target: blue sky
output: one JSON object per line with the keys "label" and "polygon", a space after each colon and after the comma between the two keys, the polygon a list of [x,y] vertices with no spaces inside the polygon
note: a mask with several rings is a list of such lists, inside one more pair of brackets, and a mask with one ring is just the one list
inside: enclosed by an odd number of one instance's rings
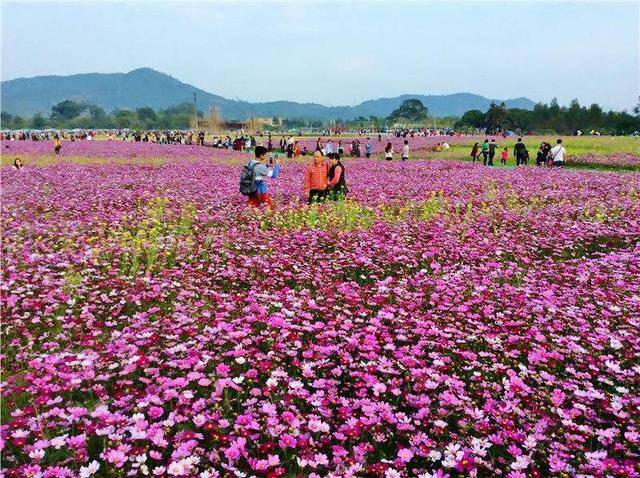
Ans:
{"label": "blue sky", "polygon": [[124,72],[146,65],[216,94],[253,101],[285,99],[336,105],[407,93],[438,94],[468,91],[494,98],[526,97],[547,101],[556,95],[564,105],[576,96],[582,104],[597,102],[610,109],[632,108],[640,92],[640,2],[398,2],[371,2],[325,3],[300,1],[256,3],[243,2],[171,3],[142,2],[26,3],[2,2],[2,80],[46,74],[66,74],[86,72]]}

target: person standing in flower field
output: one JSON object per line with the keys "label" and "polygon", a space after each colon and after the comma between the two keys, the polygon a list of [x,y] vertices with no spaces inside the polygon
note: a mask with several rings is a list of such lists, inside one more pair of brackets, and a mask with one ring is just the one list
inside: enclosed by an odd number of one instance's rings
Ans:
{"label": "person standing in flower field", "polygon": [[329,157],[328,184],[328,193],[329,199],[333,200],[344,199],[348,191],[347,185],[346,184],[345,169],[340,159],[340,155],[336,153],[331,153]]}
{"label": "person standing in flower field", "polygon": [[273,161],[273,165],[271,168],[266,164],[268,151],[264,146],[257,146],[255,149],[255,159],[252,159],[245,165],[241,174],[240,185],[240,192],[244,195],[248,197],[248,206],[259,207],[264,203],[269,207],[273,207],[273,200],[269,194],[266,180],[267,178],[276,179],[280,170],[280,165],[276,156]]}
{"label": "person standing in flower field", "polygon": [[567,152],[562,144],[562,139],[558,139],[556,145],[550,150],[549,155],[551,161],[553,166],[564,166],[564,154]]}
{"label": "person standing in flower field", "polygon": [[551,145],[547,142],[543,141],[541,144],[539,149],[537,153],[536,162],[536,166],[541,166],[546,164],[549,152],[551,149]]}
{"label": "person standing in flower field", "polygon": [[328,167],[325,163],[321,151],[316,151],[314,154],[313,161],[307,168],[304,179],[304,191],[309,203],[324,201],[327,195],[328,175]]}
{"label": "person standing in flower field", "polygon": [[59,155],[62,146],[59,137],[56,135],[54,138],[54,153],[57,155]]}
{"label": "person standing in flower field", "polygon": [[496,151],[498,146],[495,140],[496,139],[492,139],[488,146],[488,154],[489,158],[487,163],[489,166],[493,166],[493,158],[495,157]]}
{"label": "person standing in flower field", "polygon": [[324,155],[327,156],[330,154],[333,154],[333,144],[331,139],[328,139],[324,149]]}
{"label": "person standing in flower field", "polygon": [[516,164],[517,166],[521,164],[526,164],[528,157],[528,151],[526,147],[522,141],[522,137],[519,137],[513,151],[514,156],[516,159]]}
{"label": "person standing in flower field", "polygon": [[485,139],[482,145],[481,149],[481,153],[483,157],[483,165],[487,165],[488,158],[489,152],[489,140]]}
{"label": "person standing in flower field", "polygon": [[385,160],[390,161],[393,159],[393,149],[392,144],[389,140],[385,148]]}
{"label": "person standing in flower field", "polygon": [[479,146],[477,142],[473,145],[471,152],[472,161],[474,164],[479,155]]}
{"label": "person standing in flower field", "polygon": [[408,160],[409,158],[409,149],[408,140],[405,139],[404,141],[404,145],[402,151],[402,155],[401,160],[404,161]]}
{"label": "person standing in flower field", "polygon": [[367,138],[367,142],[365,146],[365,154],[366,158],[370,158],[372,154],[372,145],[371,140],[368,136]]}
{"label": "person standing in flower field", "polygon": [[502,152],[501,153],[501,163],[502,165],[506,165],[509,155],[507,147],[504,147]]}

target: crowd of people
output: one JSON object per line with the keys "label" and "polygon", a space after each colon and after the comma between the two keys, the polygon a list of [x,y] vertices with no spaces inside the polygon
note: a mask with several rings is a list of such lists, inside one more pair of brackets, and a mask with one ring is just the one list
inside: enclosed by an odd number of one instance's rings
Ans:
{"label": "crowd of people", "polygon": [[[331,200],[345,199],[348,192],[345,167],[340,158],[345,153],[343,141],[338,141],[335,151],[332,139],[323,142],[322,138],[318,138],[312,162],[307,166],[303,181],[303,188],[305,199],[309,204]],[[268,191],[267,179],[274,179],[278,177],[281,167],[277,154],[273,155],[271,150],[259,144],[255,149],[255,156],[242,169],[239,192],[248,197],[248,205],[255,207],[265,205],[269,207],[273,206],[273,200]],[[563,166],[566,152],[561,139],[558,139],[554,148],[547,142],[542,142],[537,152],[536,165]],[[500,148],[495,139],[486,139],[481,145],[474,143],[471,156],[474,163],[482,157],[483,165],[493,166],[495,156]],[[529,152],[522,138],[518,138],[513,150],[513,154],[517,166],[529,164]],[[280,150],[288,153],[290,145],[295,148],[297,141],[283,138],[280,143]],[[392,161],[394,153],[392,143],[388,141],[384,150],[385,160]],[[401,156],[402,162],[409,159],[409,142],[405,138]],[[505,166],[509,158],[509,149],[503,146],[500,155],[500,162]],[[445,142],[437,145],[440,151],[451,147]],[[370,143],[368,139],[367,149]]]}
{"label": "crowd of people", "polygon": [[[502,165],[506,165],[509,158],[509,151],[507,147],[500,147],[494,138],[490,140],[487,137],[482,144],[474,143],[470,155],[474,163],[482,158],[483,165],[488,166],[493,166],[495,157],[499,149],[502,148],[500,152],[500,161]],[[565,155],[566,151],[562,143],[562,139],[557,139],[556,146],[552,147],[550,143],[543,141],[538,149],[536,159],[536,166],[546,165],[551,166],[563,166],[565,161]],[[516,166],[527,165],[530,158],[530,154],[521,137],[519,136],[513,150],[513,156],[516,161]]]}
{"label": "crowd of people", "polygon": [[[335,201],[346,198],[348,191],[345,168],[338,152],[329,152],[325,154],[322,150],[318,150],[313,153],[313,159],[306,169],[303,181],[303,188],[305,197],[309,204],[330,200]],[[249,206],[258,207],[262,205],[273,206],[273,200],[268,191],[267,179],[276,179],[281,169],[281,165],[277,154],[273,156],[265,146],[255,146],[254,157],[243,168],[240,180],[240,192],[247,197]]]}

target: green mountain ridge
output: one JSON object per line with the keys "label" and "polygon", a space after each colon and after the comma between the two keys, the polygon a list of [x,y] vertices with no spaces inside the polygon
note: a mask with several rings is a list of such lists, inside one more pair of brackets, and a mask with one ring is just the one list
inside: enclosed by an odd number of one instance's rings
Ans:
{"label": "green mountain ridge", "polygon": [[[500,102],[504,100],[490,99],[471,93],[458,93],[446,95],[431,95],[407,94],[391,98],[383,98],[368,100],[354,106],[329,106],[313,103],[300,103],[286,100],[255,103],[228,99],[208,92],[150,68],[139,68],[126,73],[90,73],[61,76],[57,75],[38,76],[30,78],[21,78],[0,82],[1,109],[13,115],[31,116],[37,113],[49,115],[52,106],[66,99],[85,101],[111,111],[118,109],[134,109],[147,106],[156,109],[162,109],[179,104],[192,102],[195,91],[199,111],[206,111],[212,106],[217,106],[225,119],[244,119],[250,116],[317,119],[328,120],[340,118],[351,119],[360,116],[386,117],[406,99],[414,98],[422,101],[433,116],[458,116],[471,109],[487,110],[491,102]],[[532,109],[535,103],[527,98],[504,99],[509,108]]]}

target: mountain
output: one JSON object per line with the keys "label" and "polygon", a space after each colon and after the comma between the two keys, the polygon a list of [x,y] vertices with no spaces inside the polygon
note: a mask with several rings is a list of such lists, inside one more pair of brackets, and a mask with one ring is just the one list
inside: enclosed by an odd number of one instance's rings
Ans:
{"label": "mountain", "polygon": [[[447,95],[402,95],[397,97],[369,100],[354,106],[342,106],[330,107],[313,103],[300,103],[288,101],[279,101],[252,103],[227,99],[182,82],[168,75],[149,68],[141,68],[125,73],[114,73],[106,74],[94,73],[63,76],[42,76],[4,81],[0,84],[1,109],[14,115],[31,116],[39,112],[47,116],[55,104],[66,99],[85,101],[111,111],[118,109],[133,109],[148,106],[158,110],[186,102],[192,102],[195,91],[199,111],[206,111],[212,106],[217,106],[225,119],[244,119],[250,116],[319,119],[324,120],[340,118],[349,119],[359,116],[368,116],[386,117],[406,99],[415,98],[421,100],[432,115],[439,116],[458,116],[470,109],[487,110],[491,102],[501,102],[470,93],[459,93]],[[504,99],[509,108],[532,109],[535,103],[527,98]]]}

